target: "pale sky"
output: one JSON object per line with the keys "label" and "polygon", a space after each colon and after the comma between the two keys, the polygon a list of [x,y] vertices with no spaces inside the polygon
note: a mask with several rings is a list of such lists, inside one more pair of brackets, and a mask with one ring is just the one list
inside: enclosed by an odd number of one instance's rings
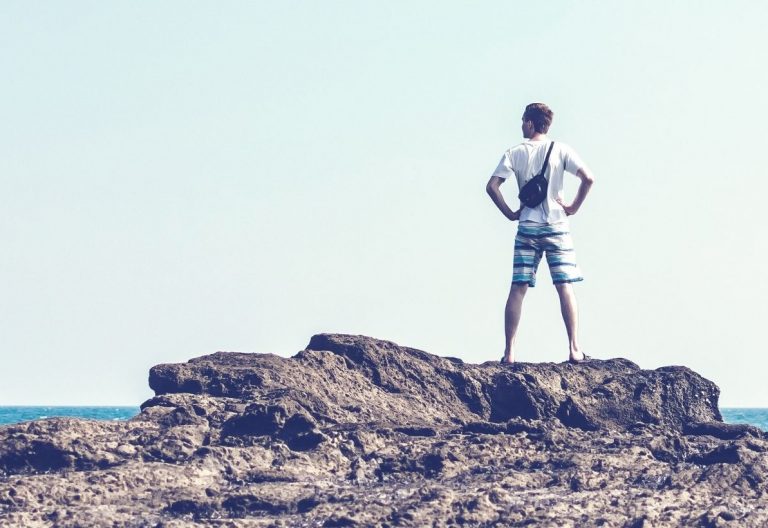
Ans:
{"label": "pale sky", "polygon": [[[761,2],[600,2],[280,1],[249,2],[3,2],[0,6],[0,64],[4,73],[0,103],[0,405],[137,405],[152,395],[147,383],[148,368],[222,350],[296,354],[318,332],[364,334],[475,363],[499,359],[503,348],[503,309],[510,281],[515,224],[506,220],[485,193],[485,185],[505,149],[521,141],[520,116],[527,102],[545,101],[556,113],[549,137],[570,144],[591,168],[597,180],[581,211],[570,222],[585,281],[575,286],[581,309],[581,342],[594,358],[627,357],[644,368],[684,364],[720,385],[722,406],[768,406],[766,345],[761,337],[768,294],[768,238],[760,231],[766,191],[768,4]],[[537,286],[526,296],[517,359],[538,362],[567,360],[567,343],[554,288],[543,264]],[[511,182],[501,188],[511,201],[517,193]],[[578,180],[571,177],[565,191],[572,198]]]}

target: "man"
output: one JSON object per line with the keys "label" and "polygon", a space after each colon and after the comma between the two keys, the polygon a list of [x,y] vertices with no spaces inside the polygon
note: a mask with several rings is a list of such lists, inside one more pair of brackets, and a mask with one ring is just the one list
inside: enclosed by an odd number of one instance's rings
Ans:
{"label": "man", "polygon": [[[505,330],[506,344],[501,363],[513,363],[515,359],[515,344],[523,300],[528,288],[535,286],[536,272],[542,255],[546,254],[550,272],[558,294],[569,343],[569,362],[578,363],[591,359],[581,351],[577,337],[578,313],[572,283],[583,280],[575,259],[575,253],[567,219],[580,209],[594,181],[594,177],[572,148],[562,143],[554,143],[545,175],[549,183],[547,197],[538,207],[530,208],[521,204],[515,212],[507,205],[498,187],[513,175],[520,189],[541,170],[551,141],[546,136],[553,117],[551,109],[543,103],[532,103],[527,106],[522,117],[522,132],[526,141],[507,150],[487,184],[486,190],[500,211],[511,221],[519,221],[515,244],[512,282],[505,310]],[[562,197],[564,171],[574,174],[581,180],[573,203],[565,204]]]}

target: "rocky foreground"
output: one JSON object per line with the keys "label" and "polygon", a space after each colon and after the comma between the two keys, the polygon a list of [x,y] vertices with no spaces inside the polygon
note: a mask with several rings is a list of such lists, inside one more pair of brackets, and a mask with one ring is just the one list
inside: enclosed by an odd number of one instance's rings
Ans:
{"label": "rocky foreground", "polygon": [[261,526],[351,527],[356,526],[598,526],[639,528],[653,526],[768,526],[768,437],[756,427],[723,424],[718,408],[718,387],[683,366],[648,371],[623,358],[579,364],[470,364],[362,336],[322,334],[313,337],[306,349],[289,359],[270,354],[217,353],[181,363],[152,367],[149,382],[156,396],[142,404],[140,415],[123,423],[57,418],[0,427],[0,526],[151,526]]}

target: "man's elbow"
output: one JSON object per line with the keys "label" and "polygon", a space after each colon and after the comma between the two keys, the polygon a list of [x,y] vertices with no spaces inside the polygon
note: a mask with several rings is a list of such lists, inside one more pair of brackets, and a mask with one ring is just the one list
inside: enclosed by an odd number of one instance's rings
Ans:
{"label": "man's elbow", "polygon": [[577,174],[583,183],[589,186],[593,185],[595,180],[594,175],[588,170],[583,169],[579,169],[578,174]]}
{"label": "man's elbow", "polygon": [[488,182],[486,186],[486,191],[489,195],[493,196],[499,192],[499,186],[504,180],[497,177],[492,177]]}

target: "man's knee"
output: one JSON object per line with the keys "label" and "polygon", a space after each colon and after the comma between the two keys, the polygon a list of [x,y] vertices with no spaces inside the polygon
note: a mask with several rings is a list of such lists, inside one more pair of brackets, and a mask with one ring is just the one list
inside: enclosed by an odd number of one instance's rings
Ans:
{"label": "man's knee", "polygon": [[566,282],[564,283],[559,283],[555,284],[555,288],[560,296],[569,296],[573,295],[573,288],[571,283]]}
{"label": "man's knee", "polygon": [[530,284],[526,283],[512,283],[509,293],[510,297],[517,296],[524,296]]}

